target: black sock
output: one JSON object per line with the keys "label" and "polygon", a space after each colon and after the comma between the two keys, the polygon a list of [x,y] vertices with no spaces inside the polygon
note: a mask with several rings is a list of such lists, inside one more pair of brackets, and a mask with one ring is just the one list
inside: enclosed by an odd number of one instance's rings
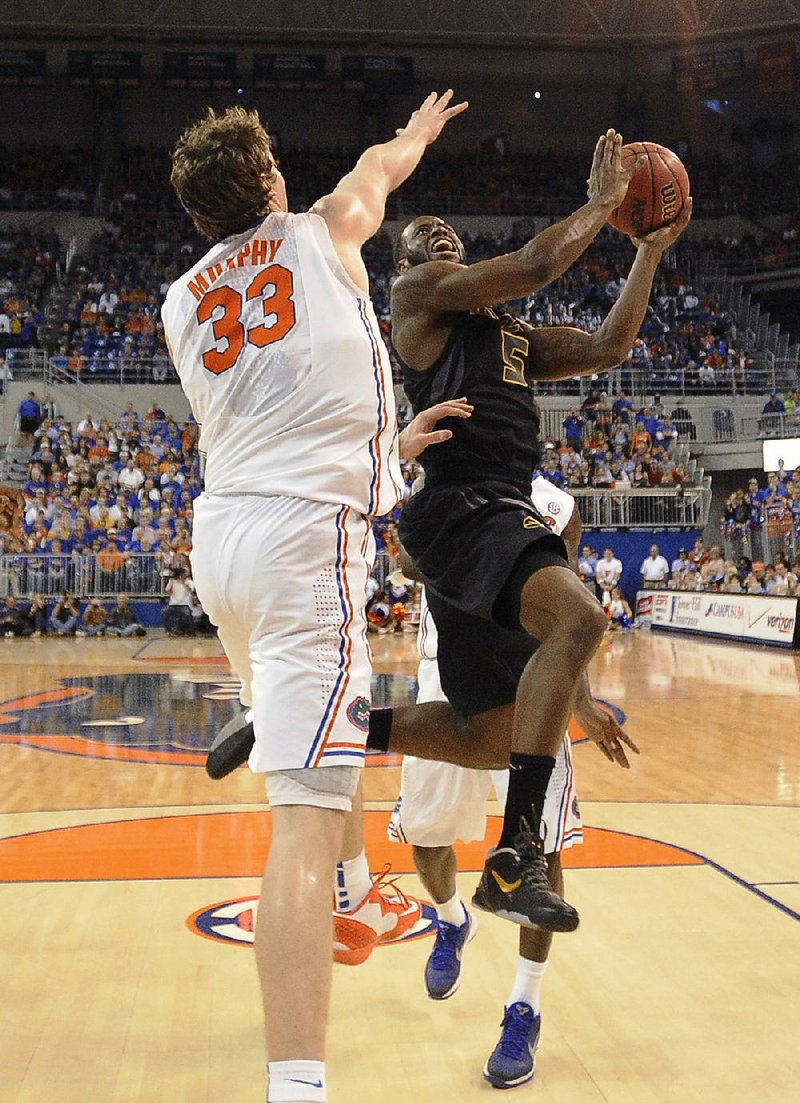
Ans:
{"label": "black sock", "polygon": [[369,731],[367,741],[367,748],[376,751],[387,752],[389,748],[390,736],[392,724],[393,709],[388,708],[371,709],[369,716]]}
{"label": "black sock", "polygon": [[521,830],[521,818],[525,819],[530,827],[535,827],[541,819],[543,811],[546,793],[555,763],[555,758],[546,756],[520,754],[512,752],[510,759],[509,784],[502,832],[497,848],[513,847],[515,838]]}

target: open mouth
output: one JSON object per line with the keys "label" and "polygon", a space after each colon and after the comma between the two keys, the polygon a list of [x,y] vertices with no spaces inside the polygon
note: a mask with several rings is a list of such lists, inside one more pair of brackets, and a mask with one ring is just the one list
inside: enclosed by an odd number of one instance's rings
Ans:
{"label": "open mouth", "polygon": [[432,245],[430,250],[431,254],[437,255],[446,253],[453,254],[457,252],[455,245],[449,238],[442,237],[437,239]]}

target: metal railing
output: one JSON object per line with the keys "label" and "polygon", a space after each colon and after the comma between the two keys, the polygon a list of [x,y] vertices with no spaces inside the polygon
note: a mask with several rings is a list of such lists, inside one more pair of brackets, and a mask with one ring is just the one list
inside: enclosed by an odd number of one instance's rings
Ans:
{"label": "metal railing", "polygon": [[119,552],[112,548],[97,553],[68,555],[29,553],[0,555],[0,599],[8,595],[31,597],[37,593],[49,598],[67,591],[80,599],[91,597],[108,598],[123,594],[138,598],[162,597],[171,571],[156,554],[138,554]]}
{"label": "metal railing", "polygon": [[752,526],[748,523],[743,525],[737,525],[723,532],[722,540],[725,558],[737,561],[741,557],[746,557],[754,563],[759,561],[765,564],[774,564],[779,553],[790,564],[800,553],[800,531],[788,521],[768,522],[759,526]]}
{"label": "metal railing", "polygon": [[612,529],[617,528],[651,530],[658,529],[703,529],[708,521],[711,501],[710,486],[654,489],[633,488],[622,490],[571,489],[570,493],[575,499],[584,527],[592,529]]}
{"label": "metal railing", "polygon": [[136,384],[179,384],[179,378],[168,357],[143,358],[105,354],[81,358],[77,364],[67,361],[65,357],[52,357],[47,361],[46,376],[48,382],[72,381],[91,386],[110,384],[121,386]]}
{"label": "metal railing", "polygon": [[46,353],[42,349],[36,348],[7,348],[4,353],[6,364],[11,374],[11,381],[23,379],[35,379],[39,380],[44,379],[47,361]]}
{"label": "metal railing", "polygon": [[745,417],[740,419],[740,429],[741,437],[747,439],[781,438],[785,437],[800,436],[800,411],[789,414],[762,414],[757,417]]}
{"label": "metal railing", "polygon": [[611,372],[595,377],[580,377],[552,382],[536,381],[534,392],[541,396],[571,395],[580,401],[592,387],[612,395],[623,391],[636,401],[644,402],[647,397],[655,394],[703,399],[713,397],[734,399],[766,395],[773,391],[784,393],[800,386],[800,375],[795,361],[791,359],[779,360],[766,351],[758,354],[757,362],[743,373],[734,369],[716,373],[714,381],[702,382],[688,378],[684,371],[661,371],[649,365],[643,368],[627,362]]}
{"label": "metal railing", "polygon": [[79,362],[77,372],[66,357],[48,357],[44,350],[37,348],[9,348],[4,355],[13,380],[33,379],[40,380],[47,386],[55,382],[78,382],[90,385],[115,383],[120,386],[135,384],[179,384],[179,379],[167,356],[152,358],[125,357],[109,355],[88,357]]}

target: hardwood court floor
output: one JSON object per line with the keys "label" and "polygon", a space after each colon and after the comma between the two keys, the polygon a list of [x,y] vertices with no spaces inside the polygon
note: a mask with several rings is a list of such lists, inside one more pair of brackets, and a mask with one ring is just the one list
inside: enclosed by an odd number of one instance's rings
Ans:
{"label": "hardwood court floor", "polygon": [[[264,1101],[263,1057],[257,985],[249,939],[268,830],[261,783],[244,771],[215,784],[201,770],[204,747],[234,707],[235,688],[215,642],[144,641],[0,641],[0,1102],[5,1103],[179,1103]],[[574,757],[587,841],[565,854],[568,895],[583,915],[579,932],[556,939],[544,988],[544,1026],[535,1084],[515,1089],[514,1099],[554,1103],[716,1103],[755,1094],[761,1103],[795,1100],[800,1073],[800,656],[643,632],[608,641],[592,666],[594,693],[627,713],[627,728],[643,748],[630,773],[611,766],[589,744],[576,744]],[[425,999],[421,972],[431,944],[423,923],[417,939],[378,949],[362,968],[336,968],[329,1053],[331,1103],[372,1103],[382,1095],[422,1103],[477,1103],[492,1097],[479,1072],[494,1043],[515,966],[516,932],[510,925],[482,916],[478,936],[467,951],[463,986],[452,1000],[439,1004]],[[385,823],[399,784],[396,760],[384,757],[366,773],[368,851],[373,870],[391,860],[407,892],[419,891],[407,848],[385,843]],[[413,691],[413,643],[410,637],[381,637],[376,646],[377,696],[402,701]],[[482,847],[459,849],[460,887],[466,898],[475,884]]]}

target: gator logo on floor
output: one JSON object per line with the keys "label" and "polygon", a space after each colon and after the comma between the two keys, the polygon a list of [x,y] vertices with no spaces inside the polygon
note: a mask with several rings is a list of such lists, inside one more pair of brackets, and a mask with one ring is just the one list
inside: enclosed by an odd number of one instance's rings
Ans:
{"label": "gator logo on floor", "polygon": [[[227,901],[205,907],[192,914],[186,921],[188,929],[198,935],[223,944],[253,946],[255,923],[258,904],[258,896],[250,896]],[[416,925],[401,938],[380,943],[378,948],[404,943],[432,935],[435,929],[436,911],[431,905],[421,901],[422,914]]]}
{"label": "gator logo on floor", "polygon": [[369,723],[370,703],[365,697],[359,696],[349,703],[347,710],[347,716],[349,720],[359,731],[368,732],[369,728]]}

